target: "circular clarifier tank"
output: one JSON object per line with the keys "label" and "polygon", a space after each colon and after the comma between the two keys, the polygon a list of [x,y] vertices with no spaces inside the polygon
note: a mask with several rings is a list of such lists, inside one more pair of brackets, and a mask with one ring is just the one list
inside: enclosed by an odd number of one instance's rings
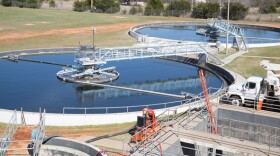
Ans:
{"label": "circular clarifier tank", "polygon": [[[21,61],[16,63],[5,60],[0,60],[0,80],[0,87],[1,108],[8,109],[19,109],[23,107],[25,111],[29,111],[34,112],[39,110],[39,108],[45,108],[48,113],[62,113],[64,107],[85,108],[97,108],[87,110],[87,113],[105,113],[103,109],[98,109],[101,107],[113,107],[140,106],[141,108],[135,107],[135,111],[140,109],[145,105],[174,101],[179,99],[169,97],[153,95],[130,91],[110,88],[95,87],[63,82],[56,78],[56,73],[62,68],[58,66]],[[119,79],[107,84],[154,91],[179,95],[183,92],[195,94],[201,93],[202,91],[196,67],[187,64],[159,59],[137,59],[133,60],[113,61],[107,63],[104,67],[116,66],[116,70],[120,73]],[[26,56],[25,58],[30,59],[69,64],[73,64],[74,55],[67,54],[61,55],[52,55]],[[207,72],[206,77],[207,87],[218,88],[222,87],[222,82],[216,75]],[[68,109],[66,113],[84,113],[84,110],[74,109]],[[126,111],[126,109],[110,109],[110,113]],[[164,105],[160,105],[153,108],[160,108]]]}
{"label": "circular clarifier tank", "polygon": [[[141,34],[150,36],[151,37],[155,37],[168,39],[179,40],[184,40],[202,42],[216,42],[217,40],[222,42],[223,43],[227,42],[226,41],[226,33],[222,33],[217,37],[218,36],[212,37],[207,35],[207,36],[200,35],[196,33],[196,30],[202,29],[206,29],[209,28],[205,25],[206,26],[188,25],[178,25],[174,26],[170,25],[170,26],[166,25],[162,26],[163,25],[157,25],[159,26],[145,27],[143,28],[138,30],[137,32]],[[279,43],[280,35],[280,29],[276,28],[265,27],[257,26],[244,25],[240,25],[240,27],[244,29],[246,39],[249,44],[270,43]],[[233,43],[233,38],[231,35],[229,38],[229,43]]]}

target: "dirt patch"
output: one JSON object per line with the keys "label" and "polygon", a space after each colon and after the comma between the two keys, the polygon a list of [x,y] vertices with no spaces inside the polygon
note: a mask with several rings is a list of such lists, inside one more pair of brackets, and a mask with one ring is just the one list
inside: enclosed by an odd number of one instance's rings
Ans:
{"label": "dirt patch", "polygon": [[123,19],[128,17],[118,16],[112,16],[119,19]]}
{"label": "dirt patch", "polygon": [[36,127],[37,126],[19,126],[16,131],[15,135],[13,136],[12,141],[16,141],[18,142],[13,142],[9,145],[9,149],[24,149],[22,150],[10,150],[5,154],[8,155],[28,155],[27,147],[31,142],[29,141],[27,141],[31,139],[31,133],[32,129]]}
{"label": "dirt patch", "polygon": [[27,26],[33,26],[35,24],[29,23],[27,23],[23,25]]}
{"label": "dirt patch", "polygon": [[[121,30],[128,29],[131,27],[136,25],[143,24],[144,22],[140,22],[142,23],[124,23],[108,25],[103,25],[92,27],[71,28],[65,29],[55,29],[41,32],[37,32],[19,33],[10,33],[3,35],[0,36],[0,40],[13,39],[21,39],[35,37],[47,35],[64,34],[76,34],[85,32],[94,30],[92,29],[95,28],[96,28],[98,34],[99,33],[116,32]],[[159,21],[154,21],[157,22],[161,22]]]}

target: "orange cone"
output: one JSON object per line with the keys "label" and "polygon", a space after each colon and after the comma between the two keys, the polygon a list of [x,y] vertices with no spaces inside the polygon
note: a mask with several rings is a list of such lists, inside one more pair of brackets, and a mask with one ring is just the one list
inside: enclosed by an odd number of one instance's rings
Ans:
{"label": "orange cone", "polygon": [[257,108],[258,112],[260,110],[262,110],[263,100],[264,99],[259,99],[258,103],[257,104]]}

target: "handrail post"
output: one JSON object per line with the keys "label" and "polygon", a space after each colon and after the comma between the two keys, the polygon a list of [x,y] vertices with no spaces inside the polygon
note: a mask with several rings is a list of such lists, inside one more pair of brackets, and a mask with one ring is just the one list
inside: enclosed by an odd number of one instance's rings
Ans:
{"label": "handrail post", "polygon": [[85,116],[87,113],[87,108],[85,106]]}

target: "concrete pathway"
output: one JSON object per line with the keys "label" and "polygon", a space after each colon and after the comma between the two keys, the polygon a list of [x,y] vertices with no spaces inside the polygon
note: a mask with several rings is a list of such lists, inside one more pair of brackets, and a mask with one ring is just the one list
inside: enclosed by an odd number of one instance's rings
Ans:
{"label": "concrete pathway", "polygon": [[231,62],[237,58],[237,57],[241,56],[246,53],[248,53],[248,51],[239,51],[241,52],[237,52],[224,58],[225,59],[221,59],[222,62],[223,60],[224,64],[227,64]]}
{"label": "concrete pathway", "polygon": [[[122,151],[124,149],[130,149],[128,145],[129,144],[123,144],[123,141],[115,140],[116,139],[105,138],[107,139],[103,139],[95,141],[89,144],[96,146],[98,146],[102,149],[108,149],[113,150],[113,149]],[[93,138],[93,136],[82,136],[76,139],[83,142],[91,138]]]}

